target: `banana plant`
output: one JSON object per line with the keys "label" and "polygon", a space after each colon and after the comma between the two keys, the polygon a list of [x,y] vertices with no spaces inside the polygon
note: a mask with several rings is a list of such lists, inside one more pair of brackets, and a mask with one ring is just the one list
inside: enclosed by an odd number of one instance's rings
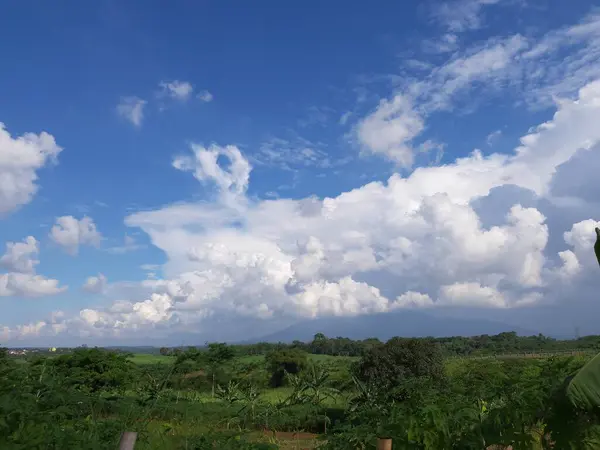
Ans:
{"label": "banana plant", "polygon": [[[571,379],[567,381],[566,392],[567,399],[576,410],[583,411],[591,411],[600,409],[600,354],[598,354],[578,371]],[[596,241],[594,247],[595,255],[600,265],[600,228],[595,227]]]}
{"label": "banana plant", "polygon": [[[600,408],[600,354],[598,354],[582,368],[579,371],[567,384],[566,393],[569,400],[574,407],[581,410],[592,410]],[[595,227],[596,237],[596,241],[594,247],[595,254],[600,265],[600,228]]]}
{"label": "banana plant", "polygon": [[596,227],[595,230],[597,238],[596,241],[594,248],[595,254],[599,264],[600,264],[600,228]]}

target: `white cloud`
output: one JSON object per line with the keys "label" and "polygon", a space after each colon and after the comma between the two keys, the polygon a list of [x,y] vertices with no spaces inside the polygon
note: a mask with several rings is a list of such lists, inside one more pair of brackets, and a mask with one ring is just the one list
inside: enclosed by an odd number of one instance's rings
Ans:
{"label": "white cloud", "polygon": [[205,90],[198,93],[197,98],[201,101],[206,103],[211,102],[214,98],[213,94],[206,90]]}
{"label": "white cloud", "polygon": [[429,295],[411,291],[407,291],[398,297],[397,298],[392,307],[399,308],[428,308],[434,306],[434,302]]}
{"label": "white cloud", "polygon": [[[455,109],[457,99],[465,100],[469,104],[486,101],[501,93],[505,96],[509,92],[522,95],[520,101],[532,108],[553,106],[559,99],[576,96],[579,89],[600,77],[600,14],[593,13],[585,17],[580,23],[549,32],[539,37],[527,37],[517,34],[503,38],[491,38],[484,42],[452,53],[448,60],[439,66],[434,66],[420,78],[402,77],[399,86],[390,98],[382,100],[373,112],[358,123],[354,130],[355,136],[363,151],[382,156],[397,163],[402,167],[410,167],[413,160],[417,141],[427,128],[426,119],[432,114]],[[470,0],[458,2],[456,6],[464,4],[480,6],[491,2]],[[565,57],[566,50],[570,56]]]}
{"label": "white cloud", "polygon": [[81,219],[77,219],[72,216],[64,216],[56,218],[56,223],[52,228],[48,236],[65,251],[71,255],[75,255],[79,252],[79,247],[83,245],[89,245],[99,247],[102,236],[97,230],[95,223],[90,217],[85,216]]}
{"label": "white cloud", "polygon": [[147,103],[147,101],[134,96],[130,96],[121,98],[120,103],[117,105],[116,110],[119,115],[133,124],[134,126],[139,127],[141,126],[144,118],[144,109]]}
{"label": "white cloud", "polygon": [[31,273],[35,273],[35,266],[40,263],[37,257],[39,253],[39,248],[37,240],[33,236],[29,236],[22,242],[6,242],[6,252],[0,259],[0,266],[12,272]]}
{"label": "white cloud", "polygon": [[597,269],[597,263],[595,255],[590,249],[592,249],[596,240],[595,228],[600,226],[600,222],[592,219],[587,219],[574,224],[570,230],[564,233],[564,241],[573,249],[558,253],[564,265],[560,269],[561,275],[571,277],[584,270],[593,270]]}
{"label": "white cloud", "polygon": [[29,273],[19,273],[15,272],[11,273],[0,274],[0,296],[38,297],[43,296],[54,295],[65,291],[68,287],[59,287],[59,280],[49,279],[43,276]]}
{"label": "white cloud", "polygon": [[501,0],[453,0],[448,2],[436,3],[432,12],[432,17],[453,32],[462,32],[470,30],[475,30],[481,28],[483,24],[483,10],[485,6],[497,4]]}
{"label": "white cloud", "polygon": [[53,136],[45,132],[38,134],[26,133],[19,137],[12,137],[6,129],[4,124],[0,121],[0,215],[12,212],[17,208],[30,202],[38,189],[36,182],[38,178],[37,171],[51,163],[56,162],[57,157],[63,149],[57,145]]}
{"label": "white cloud", "polygon": [[413,109],[411,100],[404,95],[396,95],[392,100],[382,100],[374,112],[358,124],[356,131],[358,139],[364,148],[376,154],[380,154],[392,160],[403,167],[410,167],[413,162],[413,151],[409,143],[423,131],[425,125],[421,116]]}
{"label": "white cloud", "polygon": [[496,130],[492,132],[486,137],[486,142],[488,146],[492,146],[502,135],[502,131],[500,130]]}
{"label": "white cloud", "polygon": [[51,279],[36,274],[36,267],[39,263],[38,257],[39,253],[39,246],[37,241],[33,236],[29,236],[21,242],[6,242],[6,253],[0,258],[0,266],[9,272],[0,274],[0,297],[10,296],[21,297],[37,297],[57,294],[66,290],[68,288],[59,286],[59,280]]}
{"label": "white cloud", "polygon": [[[179,331],[196,331],[215,322],[215,317],[241,316],[284,321],[300,317],[345,316],[403,308],[494,308],[498,314],[514,308],[559,301],[558,295],[578,283],[567,283],[598,271],[592,250],[596,220],[569,219],[572,209],[565,208],[551,195],[554,176],[578,153],[597,159],[600,142],[600,80],[582,85],[573,99],[569,94],[555,100],[556,113],[548,121],[530,129],[511,153],[484,154],[477,150],[450,163],[432,167],[419,167],[407,176],[396,173],[384,182],[373,182],[331,197],[257,199],[247,194],[252,166],[236,146],[191,145],[192,154],[174,159],[173,167],[191,172],[198,181],[215,186],[219,195],[212,199],[168,205],[158,209],[133,213],[124,220],[127,226],[140,228],[166,257],[161,279],[149,279],[137,284],[138,294],[121,297],[108,308],[87,308],[72,317],[31,324],[30,329],[40,333],[66,326],[84,335],[125,336],[136,331],[158,335],[175,327]],[[515,90],[533,83],[529,93],[567,92],[567,84],[557,85],[555,76],[521,72],[524,67],[540,68],[543,54],[555,52],[567,34],[583,46],[590,46],[595,22],[591,18],[577,26],[547,36],[546,48],[530,54],[540,42],[517,35],[487,41],[483,45],[453,54],[445,64],[434,68],[420,81],[410,80],[355,126],[356,137],[364,150],[380,154],[404,166],[411,166],[414,148],[432,146],[418,141],[426,128],[430,114],[454,109],[456,97],[480,86],[488,93],[508,85]],[[566,228],[555,228],[548,210],[570,224],[560,249],[549,250],[549,242]],[[498,194],[507,203],[491,222],[480,205]],[[507,188],[528,193],[538,203],[535,207],[504,193]],[[586,78],[567,60],[566,66],[573,86]],[[597,179],[589,174],[578,186],[593,186]],[[463,29],[475,27],[471,18]],[[19,332],[3,329],[3,335]]]}
{"label": "white cloud", "polygon": [[[238,199],[245,193],[248,185],[251,166],[241,153],[237,147],[231,145],[223,147],[213,144],[207,148],[200,145],[192,144],[191,148],[194,156],[181,156],[174,159],[172,166],[179,170],[193,172],[194,177],[201,182],[213,182],[217,187],[223,199],[233,200]],[[220,166],[218,161],[219,155],[228,159],[230,164],[228,168],[224,168]]]}
{"label": "white cloud", "polygon": [[508,306],[503,294],[493,287],[483,286],[475,282],[459,282],[449,285],[445,285],[440,288],[440,298],[439,303],[454,306],[478,306],[502,308]]}
{"label": "white cloud", "polygon": [[193,92],[193,87],[190,82],[184,81],[174,80],[169,82],[163,81],[159,83],[159,87],[161,88],[160,95],[169,97],[176,100],[184,102],[189,99]]}
{"label": "white cloud", "polygon": [[0,297],[12,296],[17,297],[38,297],[58,294],[67,290],[67,286],[59,286],[59,281],[55,279],[50,279],[40,275],[29,273],[10,272],[8,273],[0,274]]}
{"label": "white cloud", "polygon": [[102,293],[105,291],[107,284],[107,278],[101,273],[99,273],[98,276],[94,276],[88,277],[86,281],[83,286],[83,289],[87,292],[94,293],[99,294],[97,293]]}
{"label": "white cloud", "polygon": [[362,314],[388,311],[389,303],[387,299],[381,295],[379,289],[368,285],[367,283],[354,281],[350,276],[342,277],[338,282],[318,281],[305,285],[301,292],[292,297],[292,301],[298,309],[298,313],[302,316],[312,317],[332,315],[337,316],[352,316]]}

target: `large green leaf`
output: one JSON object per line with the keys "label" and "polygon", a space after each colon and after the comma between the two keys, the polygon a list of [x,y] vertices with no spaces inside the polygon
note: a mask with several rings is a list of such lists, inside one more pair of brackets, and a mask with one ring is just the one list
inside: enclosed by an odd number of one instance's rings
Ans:
{"label": "large green leaf", "polygon": [[597,228],[596,226],[595,230],[597,237],[597,239],[594,248],[595,253],[599,264],[600,264],[600,228]]}
{"label": "large green leaf", "polygon": [[590,410],[600,407],[600,354],[598,354],[582,368],[579,371],[571,380],[568,384],[567,389],[567,396],[569,400],[576,408]]}

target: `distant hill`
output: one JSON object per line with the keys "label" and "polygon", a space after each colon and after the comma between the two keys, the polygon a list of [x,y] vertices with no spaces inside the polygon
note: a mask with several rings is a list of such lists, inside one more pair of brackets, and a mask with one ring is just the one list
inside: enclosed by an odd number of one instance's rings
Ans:
{"label": "distant hill", "polygon": [[253,339],[252,342],[282,342],[287,343],[297,340],[305,342],[311,341],[316,333],[322,333],[329,337],[345,337],[355,339],[378,338],[383,341],[395,336],[404,337],[428,337],[472,336],[486,334],[491,335],[513,331],[520,335],[526,336],[539,334],[538,332],[483,319],[466,319],[436,316],[421,312],[405,310],[399,312],[349,317],[340,317],[318,318],[297,323],[284,329],[264,336],[258,339]]}

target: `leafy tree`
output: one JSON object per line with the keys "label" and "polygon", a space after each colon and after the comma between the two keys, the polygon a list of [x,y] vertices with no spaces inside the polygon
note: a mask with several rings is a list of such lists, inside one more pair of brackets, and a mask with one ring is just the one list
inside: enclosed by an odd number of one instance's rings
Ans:
{"label": "leafy tree", "polygon": [[216,372],[218,367],[231,360],[235,357],[235,353],[232,347],[229,346],[225,343],[209,343],[207,352],[206,353],[206,359],[211,372],[212,380],[212,395],[214,398],[215,394]]}
{"label": "leafy tree", "polygon": [[434,341],[422,339],[409,339],[393,338],[383,345],[375,347],[369,352],[364,355],[354,369],[357,378],[366,383],[376,385],[379,390],[389,390],[400,386],[404,380],[413,377],[424,377],[439,381],[443,376],[443,358],[439,347]]}
{"label": "leafy tree", "polygon": [[160,354],[164,356],[167,356],[171,354],[171,352],[169,348],[165,347],[161,347],[159,351]]}
{"label": "leafy tree", "polygon": [[135,378],[136,367],[128,360],[129,354],[105,350],[97,348],[79,348],[69,354],[64,354],[52,359],[44,359],[37,364],[46,364],[52,367],[56,373],[64,378],[65,382],[81,390],[88,390],[92,392],[108,389],[125,389],[128,383]]}
{"label": "leafy tree", "polygon": [[267,369],[271,375],[270,382],[273,387],[278,387],[283,385],[286,373],[296,374],[306,367],[307,363],[307,353],[301,350],[293,348],[276,350],[266,355],[265,359],[267,367]]}

